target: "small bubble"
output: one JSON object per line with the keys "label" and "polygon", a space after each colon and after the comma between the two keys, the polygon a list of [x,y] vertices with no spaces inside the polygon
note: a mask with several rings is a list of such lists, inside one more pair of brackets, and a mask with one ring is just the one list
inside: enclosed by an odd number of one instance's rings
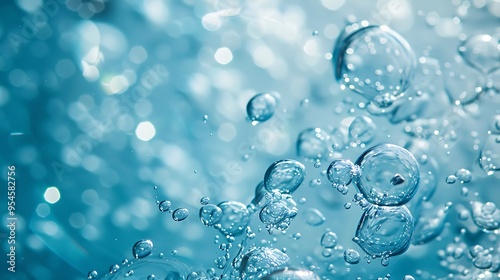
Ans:
{"label": "small bubble", "polygon": [[150,274],[147,278],[147,280],[156,280],[155,275],[154,274]]}
{"label": "small bubble", "polygon": [[161,212],[165,212],[170,210],[171,208],[171,202],[167,200],[164,200],[159,203],[158,207]]}
{"label": "small bubble", "polygon": [[256,125],[261,122],[265,122],[272,117],[278,104],[278,101],[274,95],[266,93],[261,93],[254,96],[248,103],[246,109],[248,117],[252,122],[252,125]]}
{"label": "small bubble", "polygon": [[153,242],[150,240],[140,240],[135,243],[132,249],[132,251],[134,258],[139,259],[145,258],[151,254],[153,249]]}
{"label": "small bubble", "polygon": [[206,205],[210,203],[210,197],[202,197],[200,200],[200,204],[202,205]]}
{"label": "small bubble", "polygon": [[461,168],[463,169],[459,169],[455,174],[456,179],[461,181],[461,183],[468,183],[470,182],[472,178],[472,174],[469,170],[465,169]]}
{"label": "small bubble", "polygon": [[345,203],[344,206],[344,208],[347,210],[351,208],[351,203],[347,202],[349,203]]}
{"label": "small bubble", "polygon": [[189,215],[189,210],[185,208],[177,208],[172,214],[172,219],[175,221],[182,221],[186,219]]}
{"label": "small bubble", "polygon": [[446,183],[449,184],[453,184],[457,181],[457,177],[454,175],[449,175],[446,179]]}
{"label": "small bubble", "polygon": [[319,31],[316,30],[312,32],[312,36],[318,36],[319,32]]}
{"label": "small bubble", "polygon": [[91,270],[93,271],[88,272],[87,277],[87,279],[96,279],[98,276],[98,272],[95,270]]}
{"label": "small bubble", "polygon": [[349,250],[344,251],[344,261],[350,264],[358,264],[360,261],[360,255],[356,250],[352,249],[347,249]]}
{"label": "small bubble", "polygon": [[321,239],[321,246],[325,247],[326,248],[333,248],[336,246],[337,242],[337,235],[333,232],[329,231],[329,232],[324,233]]}
{"label": "small bubble", "polygon": [[120,269],[120,266],[117,264],[112,265],[109,269],[109,272],[110,274],[115,273]]}
{"label": "small bubble", "polygon": [[207,123],[208,119],[208,115],[204,115],[203,118],[203,123]]}

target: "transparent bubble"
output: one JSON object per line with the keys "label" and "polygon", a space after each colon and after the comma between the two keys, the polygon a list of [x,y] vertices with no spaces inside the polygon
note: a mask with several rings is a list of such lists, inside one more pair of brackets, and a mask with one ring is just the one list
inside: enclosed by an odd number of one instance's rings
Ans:
{"label": "transparent bubble", "polygon": [[471,202],[472,212],[472,217],[475,224],[480,228],[484,230],[491,231],[495,230],[500,228],[500,211],[493,202],[489,202],[483,203],[477,201]]}
{"label": "transparent bubble", "polygon": [[342,159],[334,160],[329,166],[327,170],[327,175],[328,179],[332,184],[337,185],[343,185],[347,186],[351,183],[353,176],[353,172],[354,164],[350,160]]}
{"label": "transparent bubble", "polygon": [[409,247],[414,227],[412,215],[405,206],[389,207],[372,205],[363,213],[356,232],[356,241],[363,250],[370,255],[379,257],[384,256],[398,255],[404,253]]}
{"label": "transparent bubble", "polygon": [[200,204],[202,205],[206,205],[210,203],[210,197],[202,197],[200,200]]}
{"label": "transparent bubble", "polygon": [[88,272],[87,277],[87,279],[96,279],[98,276],[98,272],[95,270]]}
{"label": "transparent bubble", "polygon": [[433,240],[439,236],[442,232],[444,228],[447,214],[447,207],[438,208],[434,208],[431,203],[426,203],[427,206],[423,207],[423,211],[421,211],[419,216],[415,223],[415,227],[413,233],[412,240],[412,244],[418,245],[422,245],[427,243]]}
{"label": "transparent bubble", "polygon": [[298,210],[295,202],[290,195],[282,195],[279,199],[273,200],[260,210],[259,217],[262,222],[267,225],[267,229],[271,231],[274,227],[279,230],[286,230],[290,224],[292,220],[297,216]]}
{"label": "transparent bubble", "polygon": [[447,176],[446,180],[445,180],[447,184],[453,184],[457,181],[457,177],[454,175],[450,175],[448,176]]}
{"label": "transparent bubble", "polygon": [[251,98],[248,103],[246,109],[248,118],[251,120],[254,126],[260,122],[264,122],[272,117],[278,104],[278,100],[273,95],[266,93],[260,93]]}
{"label": "transparent bubble", "polygon": [[217,206],[222,210],[222,216],[217,225],[220,232],[226,235],[234,236],[243,233],[250,220],[250,213],[245,205],[239,202],[235,201],[227,201],[219,203]]}
{"label": "transparent bubble", "polygon": [[242,258],[241,263],[239,267],[240,276],[243,280],[250,279],[260,279],[265,276],[276,270],[283,269],[290,266],[291,262],[289,258],[286,254],[279,250],[274,248],[260,247],[255,247],[246,252]]}
{"label": "transparent bubble", "polygon": [[369,100],[374,101],[382,107],[389,101],[399,97],[409,86],[413,78],[416,65],[414,53],[407,41],[397,33],[386,26],[378,26],[373,25],[356,29],[351,32],[345,31],[340,35],[335,47],[333,57],[335,77],[340,83],[350,89],[359,93]]}
{"label": "transparent bubble", "polygon": [[472,260],[474,266],[479,269],[488,269],[492,267],[493,263],[493,257],[488,249],[484,249],[482,246],[478,245],[471,247],[470,253],[473,258]]}
{"label": "transparent bubble", "polygon": [[279,269],[266,276],[261,279],[263,280],[320,280],[321,278],[312,271],[304,269],[299,269],[286,268],[282,269]]}
{"label": "transparent bubble", "polygon": [[175,210],[174,210],[172,214],[172,219],[175,221],[182,221],[186,219],[189,215],[189,210],[186,208],[179,208]]}
{"label": "transparent bubble", "polygon": [[481,167],[488,175],[492,175],[496,171],[500,170],[500,142],[497,140],[500,134],[492,134],[488,135],[482,148],[480,152],[479,161]]}
{"label": "transparent bubble", "polygon": [[264,186],[267,191],[272,192],[274,189],[282,193],[293,193],[302,183],[304,179],[305,175],[305,166],[296,160],[286,160],[280,160],[275,162],[269,166],[265,174],[264,179]]}
{"label": "transparent bubble", "polygon": [[360,176],[357,176],[355,181],[356,185],[359,190],[369,202],[379,205],[389,206],[390,205],[402,205],[408,202],[414,195],[418,188],[420,176],[419,167],[417,162],[413,155],[405,149],[396,145],[388,144],[381,144],[373,147],[367,150],[357,159],[356,163],[360,168]]}
{"label": "transparent bubble", "polygon": [[462,182],[463,183],[469,183],[472,179],[472,174],[469,170],[465,169],[461,168],[463,169],[459,169],[455,174],[456,178]]}
{"label": "transparent bubble", "polygon": [[324,234],[323,235],[321,239],[321,246],[327,248],[333,248],[336,246],[337,242],[338,239],[336,234],[333,232],[329,231]]}
{"label": "transparent bubble", "polygon": [[150,240],[140,240],[135,243],[132,249],[132,251],[134,258],[139,259],[145,258],[151,254],[153,249],[153,242]]}
{"label": "transparent bubble", "polygon": [[500,57],[499,44],[500,46],[499,38],[484,34],[479,35],[475,35],[470,37],[465,41],[463,45],[459,47],[459,53],[469,65],[473,67],[479,71],[485,74],[491,73],[495,71],[500,68]]}
{"label": "transparent bubble", "polygon": [[109,271],[110,274],[117,273],[119,271],[120,267],[118,264],[113,264],[115,265],[110,266]]}
{"label": "transparent bubble", "polygon": [[360,261],[360,255],[356,250],[352,249],[347,249],[349,250],[344,251],[344,261],[350,264],[358,264]]}
{"label": "transparent bubble", "polygon": [[307,224],[313,226],[318,226],[324,223],[326,220],[325,216],[319,210],[314,208],[309,208],[311,209],[308,209],[303,212],[303,216],[306,223]]}
{"label": "transparent bubble", "polygon": [[409,275],[405,275],[403,278],[403,280],[415,280],[415,278],[413,276]]}
{"label": "transparent bubble", "polygon": [[170,210],[171,208],[171,202],[167,200],[164,200],[159,203],[158,207],[161,212],[165,212]]}
{"label": "transparent bubble", "polygon": [[222,210],[216,205],[211,204],[207,204],[200,208],[199,214],[201,222],[206,226],[209,227],[213,226],[219,222],[222,216]]}
{"label": "transparent bubble", "polygon": [[480,96],[484,93],[484,88],[483,79],[480,73],[469,67],[464,63],[453,63],[450,67],[446,68],[444,73],[445,89],[451,104],[458,105],[466,105],[477,101]]}
{"label": "transparent bubble", "polygon": [[348,131],[349,138],[351,142],[358,143],[358,144],[362,143],[367,144],[372,141],[377,133],[376,127],[372,119],[366,116],[358,116],[353,120],[349,126]]}
{"label": "transparent bubble", "polygon": [[328,157],[329,152],[330,154],[331,142],[330,135],[323,130],[319,128],[310,128],[304,130],[299,134],[296,147],[298,156],[310,159],[316,159]]}

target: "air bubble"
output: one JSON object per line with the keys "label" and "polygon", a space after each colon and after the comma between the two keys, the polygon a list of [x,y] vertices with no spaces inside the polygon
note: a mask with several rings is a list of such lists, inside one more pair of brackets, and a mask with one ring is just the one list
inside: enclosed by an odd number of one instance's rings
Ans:
{"label": "air bubble", "polygon": [[200,208],[199,216],[201,221],[205,226],[209,227],[213,226],[220,221],[220,220],[222,216],[222,211],[217,205],[207,204]]}
{"label": "air bubble", "polygon": [[352,249],[347,249],[349,250],[344,251],[344,259],[346,263],[353,264],[358,264],[360,261],[360,255],[356,250]]}
{"label": "air bubble", "polygon": [[264,280],[285,280],[283,279],[290,280],[320,280],[321,278],[312,271],[304,269],[299,269],[285,268],[283,269],[279,269],[266,276],[261,279]]}
{"label": "air bubble", "polygon": [[499,39],[486,34],[482,34],[480,35],[475,35],[470,37],[465,41],[463,45],[459,47],[459,53],[469,65],[473,67],[484,74],[488,74],[493,72],[500,68],[500,58],[499,43]]}
{"label": "air bubble", "polygon": [[321,239],[321,246],[325,248],[333,248],[336,246],[337,242],[338,239],[336,234],[333,232],[329,231],[329,232],[324,233]]}
{"label": "air bubble", "polygon": [[132,251],[134,258],[139,259],[145,258],[151,254],[153,249],[153,242],[150,240],[140,240],[133,245]]}
{"label": "air bubble", "polygon": [[264,177],[264,186],[267,191],[272,192],[274,189],[282,193],[293,193],[302,183],[304,179],[305,175],[305,169],[304,165],[297,161],[293,160],[279,160],[270,165],[267,170]]}
{"label": "air bubble", "polygon": [[242,258],[241,263],[239,267],[239,271],[241,279],[245,280],[250,279],[260,279],[276,270],[283,269],[290,266],[291,262],[289,258],[286,254],[279,250],[274,248],[260,247],[255,247],[246,252]]}
{"label": "air bubble", "polygon": [[303,212],[303,216],[307,224],[313,226],[318,226],[324,223],[326,220],[325,216],[319,210],[314,208],[310,208]]}
{"label": "air bubble", "polygon": [[[410,152],[403,148],[392,144],[381,144],[373,147],[364,152],[357,160],[356,163],[360,169],[360,176],[356,176],[356,185],[359,190],[369,202],[379,205],[389,206],[405,204],[413,197],[417,190],[420,178],[420,173],[418,164],[416,160]],[[397,179],[398,184],[394,184],[394,176],[403,178],[405,180]]]}
{"label": "air bubble", "polygon": [[318,159],[322,158],[327,157],[330,152],[331,142],[330,135],[323,130],[319,128],[310,128],[304,130],[299,134],[296,147],[298,156],[303,157],[309,159]]}
{"label": "air bubble", "polygon": [[164,200],[159,203],[158,207],[161,212],[165,212],[170,210],[171,208],[171,202],[167,200]]}
{"label": "air bubble", "polygon": [[273,95],[266,93],[261,93],[254,96],[248,103],[246,109],[248,118],[251,120],[253,125],[255,125],[261,122],[265,122],[272,117],[278,104],[278,100]]}
{"label": "air bubble", "polygon": [[220,232],[225,235],[234,236],[238,235],[244,232],[250,220],[250,213],[245,205],[239,202],[235,201],[226,201],[220,203],[217,205],[222,211],[222,216],[217,225]]}
{"label": "air bubble", "polygon": [[175,210],[174,210],[172,214],[172,219],[175,221],[182,221],[186,219],[189,215],[189,210],[186,208],[179,208]]}

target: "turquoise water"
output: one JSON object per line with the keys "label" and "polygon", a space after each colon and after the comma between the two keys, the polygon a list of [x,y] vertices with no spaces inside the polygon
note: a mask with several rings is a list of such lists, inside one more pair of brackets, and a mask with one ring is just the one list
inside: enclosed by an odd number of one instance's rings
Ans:
{"label": "turquoise water", "polygon": [[131,1],[22,0],[0,4],[0,127],[3,143],[1,156],[3,181],[1,246],[3,262],[0,279],[444,279],[500,279],[500,53],[500,2],[496,0],[470,1],[363,1],[323,0],[319,1],[159,0]]}

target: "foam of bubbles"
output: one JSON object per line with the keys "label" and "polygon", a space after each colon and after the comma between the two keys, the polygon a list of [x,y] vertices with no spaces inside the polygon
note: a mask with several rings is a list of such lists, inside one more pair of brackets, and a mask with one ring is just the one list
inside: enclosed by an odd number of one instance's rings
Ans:
{"label": "foam of bubbles", "polygon": [[302,183],[304,179],[305,175],[305,169],[304,165],[297,161],[293,160],[279,160],[270,165],[267,170],[264,177],[264,186],[267,191],[272,192],[274,189],[282,193],[293,193]]}
{"label": "foam of bubbles", "polygon": [[483,203],[476,201],[471,202],[472,211],[472,217],[475,224],[480,228],[484,230],[490,231],[495,230],[500,228],[500,211],[493,202],[489,202]]}
{"label": "foam of bubbles", "polygon": [[334,52],[334,69],[336,79],[344,86],[361,94],[370,101],[375,101],[381,107],[386,107],[384,103],[390,102],[406,91],[412,81],[416,65],[415,56],[412,49],[405,39],[397,33],[386,26],[377,26],[371,25],[358,28],[351,28],[352,32],[344,31],[339,37]]}
{"label": "foam of bubbles", "polygon": [[353,172],[354,164],[350,160],[341,159],[332,161],[327,170],[327,176],[329,181],[336,187],[339,185],[347,186],[351,183],[353,176]]}
{"label": "foam of bubbles", "polygon": [[355,239],[358,244],[367,254],[377,257],[402,254],[409,248],[414,226],[413,216],[405,206],[389,207],[372,205],[364,213],[358,225]]}
{"label": "foam of bubbles", "polygon": [[411,153],[405,149],[396,145],[388,144],[381,144],[373,147],[364,152],[357,160],[356,163],[360,168],[360,174],[355,181],[356,185],[359,190],[369,202],[379,205],[402,205],[408,202],[415,194],[419,185],[420,173],[418,163]]}

